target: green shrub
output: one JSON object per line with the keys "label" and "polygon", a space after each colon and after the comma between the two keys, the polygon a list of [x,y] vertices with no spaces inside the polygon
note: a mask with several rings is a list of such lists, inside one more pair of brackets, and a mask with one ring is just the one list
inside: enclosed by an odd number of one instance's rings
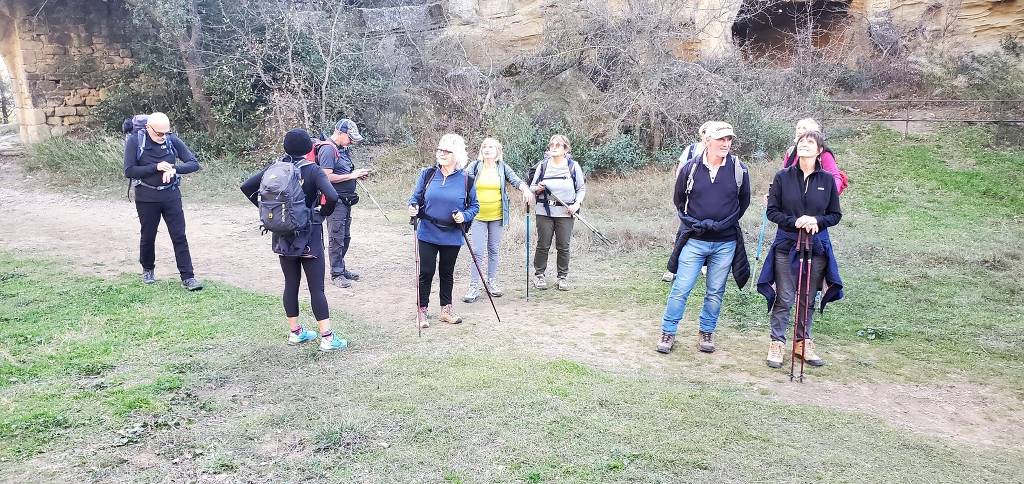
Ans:
{"label": "green shrub", "polygon": [[625,174],[630,173],[648,164],[651,160],[636,138],[630,135],[623,134],[605,144],[593,147],[589,152],[584,165],[588,173],[604,173]]}

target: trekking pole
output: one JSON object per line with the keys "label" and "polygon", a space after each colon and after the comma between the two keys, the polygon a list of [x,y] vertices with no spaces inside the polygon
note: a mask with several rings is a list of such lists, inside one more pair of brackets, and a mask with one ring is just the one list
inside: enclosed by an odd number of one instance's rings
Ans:
{"label": "trekking pole", "polygon": [[806,351],[807,329],[808,323],[813,316],[813,294],[811,290],[812,266],[813,261],[812,242],[812,235],[807,233],[804,239],[805,245],[804,249],[805,253],[805,265],[804,282],[803,286],[804,290],[804,298],[801,302],[805,303],[801,321],[802,331],[804,337],[801,341],[801,363],[799,377],[799,381],[802,383],[804,379],[804,369],[806,361],[805,349]]}
{"label": "trekking pole", "polygon": [[[581,216],[577,213],[570,214],[579,220],[586,226],[596,234],[603,242],[609,245],[615,245],[591,224]],[[552,192],[545,186],[545,191],[555,199],[558,204],[568,208],[568,205],[561,200]]]}
{"label": "trekking pole", "polygon": [[766,226],[768,221],[767,214],[767,210],[765,210],[761,221],[758,238],[758,241],[755,258],[755,269],[752,275],[755,281],[755,286],[758,276],[759,278],[758,269],[761,262],[761,258]]}
{"label": "trekking pole", "polygon": [[[481,267],[479,264],[467,235],[466,231],[462,229],[461,224],[457,224],[457,228],[462,234],[467,247],[471,255],[471,257],[478,272],[481,281],[487,294],[499,324],[501,322],[489,288],[487,284],[485,275],[482,272]],[[453,214],[458,213],[458,210],[452,212]]]}
{"label": "trekking pole", "polygon": [[529,269],[530,247],[530,208],[529,203],[526,202],[524,219],[525,221],[525,264],[524,271],[525,275],[526,301],[529,302],[529,294],[530,280]]}
{"label": "trekking pole", "polygon": [[416,316],[414,320],[416,323],[419,338],[422,336],[422,329],[420,325],[419,318],[421,303],[419,293],[420,267],[420,261],[418,247],[417,224],[417,216],[412,216],[409,223],[412,227],[415,267],[416,276],[414,282],[414,287],[416,303]]}
{"label": "trekking pole", "polygon": [[358,186],[362,188],[366,193],[371,200],[382,214],[388,223],[392,223],[386,213],[373,195],[367,187],[358,179],[356,179]]}
{"label": "trekking pole", "polygon": [[789,377],[791,382],[794,381],[795,376],[794,372],[795,368],[797,345],[797,335],[801,312],[799,303],[803,269],[804,260],[801,248],[801,244],[805,233],[802,229],[798,229],[796,247],[798,262],[798,272],[797,276],[794,301],[797,301],[794,311],[794,316],[791,358],[791,367]]}

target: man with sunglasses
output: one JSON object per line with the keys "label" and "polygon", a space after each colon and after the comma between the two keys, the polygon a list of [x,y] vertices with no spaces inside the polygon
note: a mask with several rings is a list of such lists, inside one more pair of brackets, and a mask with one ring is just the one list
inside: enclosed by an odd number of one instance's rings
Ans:
{"label": "man with sunglasses", "polygon": [[180,190],[180,175],[197,172],[201,168],[196,157],[184,143],[171,132],[169,119],[164,113],[154,112],[148,116],[145,129],[136,136],[129,135],[126,139],[124,162],[125,177],[134,180],[135,201],[141,227],[140,246],[140,260],[143,270],[142,279],[145,284],[155,283],[155,241],[159,223],[163,219],[171,239],[182,286],[191,292],[202,289],[202,283],[195,278],[185,230],[185,223]]}
{"label": "man with sunglasses", "polygon": [[355,168],[350,155],[350,146],[363,140],[355,122],[349,119],[341,119],[336,125],[328,144],[318,145],[316,160],[339,195],[339,202],[334,211],[327,219],[330,265],[332,284],[341,288],[351,287],[353,281],[358,281],[361,275],[346,268],[345,257],[349,249],[351,238],[352,206],[358,203],[359,198],[356,191],[357,180],[365,178],[369,175],[370,171],[364,168]]}

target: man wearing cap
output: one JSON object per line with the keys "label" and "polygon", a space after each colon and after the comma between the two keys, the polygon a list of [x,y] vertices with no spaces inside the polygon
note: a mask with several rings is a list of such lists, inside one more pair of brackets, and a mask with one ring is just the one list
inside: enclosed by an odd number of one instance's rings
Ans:
{"label": "man wearing cap", "polygon": [[[707,128],[715,122],[713,121],[704,122],[699,128],[698,133],[698,141],[690,144],[678,158],[678,164],[675,171],[675,179],[677,179],[684,165],[689,161],[703,153],[704,149],[704,140]],[[674,271],[670,270],[662,275],[662,280],[666,282],[672,282],[675,277]],[[681,222],[675,239],[678,239],[685,227]],[[706,273],[706,268],[701,269]]]}
{"label": "man wearing cap", "polygon": [[656,350],[661,353],[669,353],[674,346],[678,325],[684,314],[687,299],[700,274],[702,265],[707,264],[706,293],[700,316],[698,350],[708,353],[715,351],[713,335],[717,324],[728,275],[732,271],[738,287],[744,287],[750,275],[739,222],[750,202],[750,181],[745,165],[729,151],[735,136],[732,126],[721,121],[707,124],[704,140],[705,149],[700,155],[684,164],[677,179],[673,198],[684,227],[674,249],[675,275],[663,317],[662,334]]}
{"label": "man wearing cap", "polygon": [[339,202],[335,210],[327,219],[332,284],[338,287],[347,288],[360,277],[358,273],[348,270],[344,260],[350,244],[351,207],[358,202],[358,196],[356,192],[357,180],[368,176],[370,170],[354,168],[348,146],[363,139],[355,122],[349,119],[342,119],[336,125],[329,144],[321,146],[316,156],[317,162],[339,194]]}
{"label": "man wearing cap", "polygon": [[164,113],[154,112],[147,117],[145,129],[126,137],[124,157],[124,173],[126,178],[132,179],[135,190],[135,201],[141,228],[139,260],[143,270],[142,280],[146,285],[155,283],[155,241],[161,217],[164,222],[171,239],[182,286],[189,291],[201,290],[204,285],[195,277],[186,234],[186,227],[180,190],[180,176],[201,170],[198,159],[180,139],[171,132],[169,119]]}

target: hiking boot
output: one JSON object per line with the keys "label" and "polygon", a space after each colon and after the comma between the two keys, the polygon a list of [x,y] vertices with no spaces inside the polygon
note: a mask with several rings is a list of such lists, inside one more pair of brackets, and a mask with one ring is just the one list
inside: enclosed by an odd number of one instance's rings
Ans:
{"label": "hiking boot", "polygon": [[360,274],[356,272],[347,270],[345,270],[341,275],[351,281],[356,281],[360,280]]}
{"label": "hiking boot", "polygon": [[548,287],[544,274],[535,274],[533,283],[536,289],[542,290],[546,290]]}
{"label": "hiking boot", "polygon": [[197,291],[203,289],[203,285],[200,281],[193,277],[183,280],[181,284],[182,287],[189,291]]}
{"label": "hiking boot", "polygon": [[570,291],[572,286],[568,283],[566,278],[562,277],[561,277],[559,278],[558,278],[556,287],[558,290],[565,291]]}
{"label": "hiking boot", "polygon": [[698,339],[698,345],[699,351],[707,353],[713,353],[715,350],[714,338],[713,333],[700,331]]}
{"label": "hiking boot", "polygon": [[453,308],[451,304],[442,307],[440,316],[439,321],[448,323],[453,324],[458,324],[462,322],[462,317],[454,313]]}
{"label": "hiking boot", "polygon": [[491,296],[496,297],[501,297],[504,293],[500,286],[498,284],[496,280],[492,279],[488,283],[488,288]]}
{"label": "hiking boot", "polygon": [[674,280],[675,276],[674,272],[667,271],[663,274],[662,279],[662,281],[667,282],[671,282]]}
{"label": "hiking boot", "polygon": [[328,338],[321,338],[319,346],[320,351],[325,352],[340,350],[347,347],[347,341],[333,334]]}
{"label": "hiking boot", "polygon": [[421,307],[418,311],[416,317],[416,322],[419,328],[429,328],[429,323],[427,313],[427,307]]}
{"label": "hiking boot", "polygon": [[472,303],[476,301],[480,297],[481,293],[480,289],[475,285],[471,285],[469,289],[466,294],[462,298],[463,302],[468,303]]}
{"label": "hiking boot", "polygon": [[352,281],[343,275],[338,275],[340,276],[332,277],[331,284],[337,287],[342,288],[350,288],[352,285]]}
{"label": "hiking boot", "polygon": [[319,335],[317,331],[308,330],[303,328],[298,334],[290,331],[287,344],[293,346],[303,344],[315,339]]}
{"label": "hiking boot", "polygon": [[767,366],[774,368],[779,368],[783,365],[784,351],[784,344],[782,341],[772,340],[769,347],[766,359]]}
{"label": "hiking boot", "polygon": [[142,282],[145,284],[152,284],[156,282],[154,270],[144,270],[142,274]]}
{"label": "hiking boot", "polygon": [[675,335],[663,331],[660,340],[657,346],[657,351],[660,353],[666,354],[670,352],[673,348],[675,343]]}
{"label": "hiking boot", "polygon": [[805,339],[796,343],[795,347],[794,356],[802,359],[808,364],[812,366],[824,366],[824,361],[816,354],[813,341],[810,339]]}

